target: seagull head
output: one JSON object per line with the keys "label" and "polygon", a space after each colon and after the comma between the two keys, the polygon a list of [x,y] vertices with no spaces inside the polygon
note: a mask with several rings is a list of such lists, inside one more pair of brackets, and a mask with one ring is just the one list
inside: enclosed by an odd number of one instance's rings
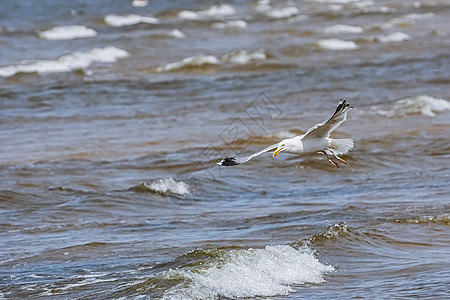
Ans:
{"label": "seagull head", "polygon": [[285,139],[280,142],[279,143],[276,150],[273,153],[273,157],[274,157],[280,153],[280,152],[285,150],[288,149],[289,149],[289,139]]}

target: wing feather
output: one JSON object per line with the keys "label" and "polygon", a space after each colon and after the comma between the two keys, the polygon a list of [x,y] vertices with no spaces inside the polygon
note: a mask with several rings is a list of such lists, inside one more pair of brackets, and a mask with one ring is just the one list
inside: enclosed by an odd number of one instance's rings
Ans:
{"label": "wing feather", "polygon": [[247,156],[241,157],[228,157],[221,159],[217,163],[218,165],[225,166],[233,166],[245,163],[253,158],[258,156],[264,153],[272,151],[276,149],[277,149],[278,143],[277,143],[263,149],[260,151]]}
{"label": "wing feather", "polygon": [[345,99],[341,99],[334,113],[329,120],[318,124],[312,127],[304,134],[303,139],[324,138],[329,137],[330,133],[343,123],[347,118],[347,113],[352,107],[347,103]]}

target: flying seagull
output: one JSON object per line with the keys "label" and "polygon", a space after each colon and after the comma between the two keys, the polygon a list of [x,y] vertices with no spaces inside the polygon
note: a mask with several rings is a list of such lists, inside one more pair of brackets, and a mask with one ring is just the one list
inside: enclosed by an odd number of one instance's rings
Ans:
{"label": "flying seagull", "polygon": [[347,164],[345,160],[338,156],[349,152],[353,147],[353,139],[333,139],[329,137],[331,132],[343,123],[347,118],[347,113],[352,107],[347,103],[345,99],[341,99],[334,113],[329,120],[318,124],[312,127],[304,134],[289,139],[285,139],[280,142],[265,148],[260,151],[244,157],[228,157],[219,160],[217,164],[223,166],[233,166],[242,164],[264,153],[273,151],[273,158],[281,152],[285,152],[298,155],[314,153],[323,153],[331,164],[339,168],[338,162],[332,160],[330,156],[332,156],[342,163]]}

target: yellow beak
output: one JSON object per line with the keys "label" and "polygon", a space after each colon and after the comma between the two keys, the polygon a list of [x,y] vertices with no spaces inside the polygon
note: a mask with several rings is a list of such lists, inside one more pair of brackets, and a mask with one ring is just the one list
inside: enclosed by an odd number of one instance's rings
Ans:
{"label": "yellow beak", "polygon": [[286,149],[283,148],[278,148],[277,150],[273,152],[273,157],[274,157],[280,153],[282,151]]}

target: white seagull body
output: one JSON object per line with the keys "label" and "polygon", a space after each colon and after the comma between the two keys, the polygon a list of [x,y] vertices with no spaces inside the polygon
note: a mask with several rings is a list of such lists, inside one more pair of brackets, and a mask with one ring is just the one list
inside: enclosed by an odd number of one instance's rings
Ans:
{"label": "white seagull body", "polygon": [[343,123],[347,118],[347,112],[352,108],[345,100],[341,99],[337,107],[335,112],[330,119],[324,122],[317,124],[309,129],[306,133],[289,139],[285,139],[276,144],[267,147],[260,151],[244,157],[228,157],[219,160],[218,165],[225,166],[232,166],[244,163],[255,157],[267,152],[273,151],[273,158],[282,151],[288,153],[300,155],[314,153],[321,153],[325,155],[330,163],[339,168],[339,164],[331,159],[329,155],[333,155],[340,162],[347,164],[345,160],[338,156],[349,152],[353,147],[353,139],[333,139],[329,137],[331,132]]}

